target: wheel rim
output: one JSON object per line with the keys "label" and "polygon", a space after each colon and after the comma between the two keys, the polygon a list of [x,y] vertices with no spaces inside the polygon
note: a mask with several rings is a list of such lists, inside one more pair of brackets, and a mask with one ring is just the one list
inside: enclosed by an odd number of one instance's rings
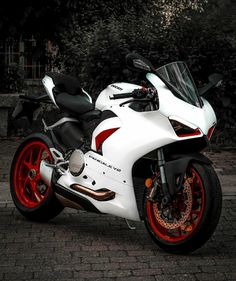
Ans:
{"label": "wheel rim", "polygon": [[40,165],[42,159],[52,164],[52,157],[50,152],[46,144],[40,141],[32,141],[26,145],[20,153],[17,159],[14,172],[14,187],[16,195],[21,204],[27,208],[34,208],[40,205],[47,197],[49,193],[50,189],[43,181],[40,174]]}
{"label": "wheel rim", "polygon": [[186,239],[193,234],[199,224],[201,220],[205,204],[205,197],[203,184],[201,179],[199,175],[195,169],[191,167],[187,172],[184,179],[184,186],[182,190],[176,194],[175,198],[168,208],[164,208],[161,202],[161,197],[158,202],[154,202],[147,201],[147,218],[150,226],[155,235],[160,239],[168,242],[175,243]]}

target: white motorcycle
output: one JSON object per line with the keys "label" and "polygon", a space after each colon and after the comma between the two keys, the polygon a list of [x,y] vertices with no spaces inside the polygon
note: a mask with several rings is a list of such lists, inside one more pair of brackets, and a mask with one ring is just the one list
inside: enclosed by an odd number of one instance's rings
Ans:
{"label": "white motorcycle", "polygon": [[[221,211],[222,197],[220,183],[209,159],[200,153],[208,144],[216,125],[216,116],[210,104],[201,96],[210,88],[219,84],[222,77],[218,74],[209,75],[209,84],[202,89],[197,90],[190,73],[184,62],[173,62],[157,69],[146,59],[134,52],[126,56],[128,67],[133,70],[143,71],[149,84],[144,87],[127,83],[115,83],[110,85],[101,92],[94,105],[91,98],[81,87],[76,78],[58,73],[47,73],[42,81],[48,97],[65,115],[55,123],[49,126],[43,119],[45,134],[38,133],[28,136],[16,151],[11,168],[10,185],[12,198],[18,210],[29,219],[39,221],[46,221],[56,216],[66,207],[81,209],[93,212],[110,214],[134,221],[144,221],[149,234],[160,247],[171,253],[185,253],[193,251],[201,246],[210,238],[218,223]],[[40,102],[46,101],[46,95],[36,99]]]}

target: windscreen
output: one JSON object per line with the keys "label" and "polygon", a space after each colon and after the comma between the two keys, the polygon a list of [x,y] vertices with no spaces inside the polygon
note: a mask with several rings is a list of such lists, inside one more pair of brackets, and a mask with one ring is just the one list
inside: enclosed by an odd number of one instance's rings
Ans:
{"label": "windscreen", "polygon": [[200,107],[200,100],[198,95],[198,91],[195,85],[189,70],[187,66],[184,62],[175,62],[168,64],[161,67],[156,70],[156,71],[158,75],[166,84],[171,86],[172,93],[178,98],[179,98],[195,106]]}

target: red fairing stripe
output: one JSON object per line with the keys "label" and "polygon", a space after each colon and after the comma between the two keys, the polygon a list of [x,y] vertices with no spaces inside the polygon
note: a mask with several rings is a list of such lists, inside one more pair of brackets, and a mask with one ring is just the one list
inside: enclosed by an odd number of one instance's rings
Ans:
{"label": "red fairing stripe", "polygon": [[100,150],[99,149],[105,140],[110,137],[113,133],[119,129],[119,127],[117,128],[113,128],[105,130],[98,134],[95,138],[96,150]]}

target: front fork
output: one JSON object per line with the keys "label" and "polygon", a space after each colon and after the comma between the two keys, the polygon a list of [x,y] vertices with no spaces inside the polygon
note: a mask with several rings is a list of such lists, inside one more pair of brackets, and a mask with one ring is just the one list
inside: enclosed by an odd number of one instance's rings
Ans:
{"label": "front fork", "polygon": [[[163,148],[161,148],[157,150],[157,157],[158,161],[157,162],[160,173],[161,185],[163,194],[162,203],[165,205],[169,203],[171,199],[170,192],[169,194],[168,186],[166,178],[165,168],[165,159],[164,155]],[[153,201],[156,196],[158,187],[158,184],[155,184],[151,190],[151,191],[148,197],[148,200]]]}

